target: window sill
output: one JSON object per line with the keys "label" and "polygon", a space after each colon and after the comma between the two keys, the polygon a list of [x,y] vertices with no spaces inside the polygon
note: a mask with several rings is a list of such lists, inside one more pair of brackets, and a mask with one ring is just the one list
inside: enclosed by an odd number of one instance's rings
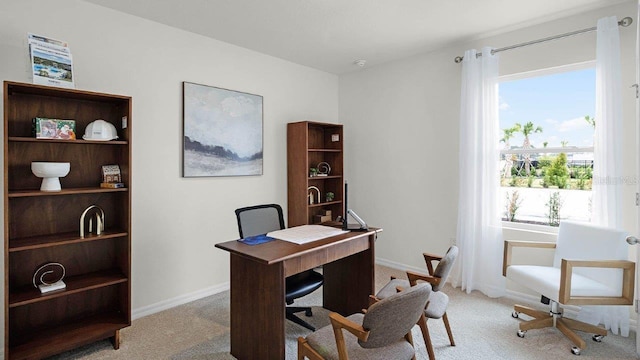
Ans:
{"label": "window sill", "polygon": [[503,230],[510,230],[523,231],[533,233],[538,233],[550,235],[557,235],[558,231],[558,227],[554,227],[545,225],[541,225],[524,223],[512,222],[502,221],[502,226]]}

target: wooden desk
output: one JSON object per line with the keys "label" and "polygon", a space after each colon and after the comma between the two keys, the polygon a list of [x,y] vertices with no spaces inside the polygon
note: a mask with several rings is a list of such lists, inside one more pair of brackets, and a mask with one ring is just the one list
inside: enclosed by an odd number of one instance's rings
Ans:
{"label": "wooden desk", "polygon": [[216,244],[216,247],[230,252],[231,292],[231,354],[240,360],[251,359],[285,359],[285,277],[323,265],[324,282],[323,289],[323,308],[346,315],[358,312],[368,307],[368,296],[375,291],[374,267],[375,255],[374,251],[376,234],[382,229],[371,229],[367,232],[352,232],[300,245],[280,240],[276,240],[257,245],[247,245],[237,241],[232,241]]}

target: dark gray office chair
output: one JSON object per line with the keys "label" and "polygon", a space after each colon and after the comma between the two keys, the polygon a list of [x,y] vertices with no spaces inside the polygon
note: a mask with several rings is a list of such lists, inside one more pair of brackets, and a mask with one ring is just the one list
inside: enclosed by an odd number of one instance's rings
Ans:
{"label": "dark gray office chair", "polygon": [[[238,224],[239,234],[241,238],[264,234],[276,230],[284,229],[285,227],[282,208],[276,204],[260,205],[240,208],[235,210]],[[301,273],[290,276],[286,278],[285,293],[285,300],[287,305],[293,304],[294,300],[301,297],[309,294],[322,286],[324,280],[323,275],[313,270],[309,270]],[[306,316],[312,316],[312,309],[309,307],[300,307],[286,306],[286,317],[287,319],[315,332],[315,327],[314,327],[294,314],[304,311]]]}

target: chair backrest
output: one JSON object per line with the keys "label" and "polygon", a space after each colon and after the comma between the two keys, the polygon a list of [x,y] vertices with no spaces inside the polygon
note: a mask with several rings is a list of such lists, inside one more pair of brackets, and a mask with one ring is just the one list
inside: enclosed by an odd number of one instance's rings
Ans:
{"label": "chair backrest", "polygon": [[452,245],[448,250],[436,267],[433,275],[441,279],[440,283],[432,287],[432,291],[439,291],[445,284],[454,264],[459,252],[458,246]]}
{"label": "chair backrest", "polygon": [[431,286],[427,283],[421,283],[411,287],[382,300],[370,306],[365,315],[363,321],[363,327],[370,332],[367,342],[359,341],[360,345],[365,348],[376,348],[386,346],[397,341],[406,335],[411,330],[418,320],[424,309],[431,291]]}
{"label": "chair backrest", "polygon": [[[559,228],[553,267],[560,267],[561,259],[574,260],[628,260],[628,246],[625,240],[627,236],[626,232],[616,229],[598,226],[588,223],[561,221]],[[573,272],[579,274],[621,290],[622,286],[622,269],[583,268],[574,267]]]}
{"label": "chair backrest", "polygon": [[266,204],[240,208],[235,210],[240,238],[264,234],[271,231],[284,229],[285,227],[282,208],[276,204]]}

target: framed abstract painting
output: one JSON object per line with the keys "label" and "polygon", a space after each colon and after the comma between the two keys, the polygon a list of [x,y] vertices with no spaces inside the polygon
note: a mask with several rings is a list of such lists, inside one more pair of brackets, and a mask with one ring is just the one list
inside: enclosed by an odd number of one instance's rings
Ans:
{"label": "framed abstract painting", "polygon": [[263,175],[263,96],[187,82],[183,82],[183,177],[238,176]]}

